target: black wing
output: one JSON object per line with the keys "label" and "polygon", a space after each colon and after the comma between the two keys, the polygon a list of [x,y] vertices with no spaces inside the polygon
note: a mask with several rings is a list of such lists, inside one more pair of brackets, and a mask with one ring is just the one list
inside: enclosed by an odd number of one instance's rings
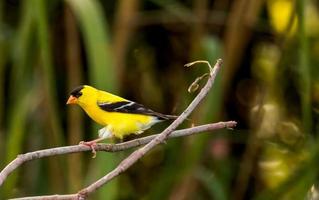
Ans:
{"label": "black wing", "polygon": [[98,102],[97,104],[101,109],[106,111],[109,112],[132,113],[130,114],[141,114],[145,115],[154,116],[161,120],[175,119],[176,117],[177,116],[166,115],[159,113],[145,107],[144,105],[140,104],[130,101],[119,101],[121,102],[109,103],[100,103]]}

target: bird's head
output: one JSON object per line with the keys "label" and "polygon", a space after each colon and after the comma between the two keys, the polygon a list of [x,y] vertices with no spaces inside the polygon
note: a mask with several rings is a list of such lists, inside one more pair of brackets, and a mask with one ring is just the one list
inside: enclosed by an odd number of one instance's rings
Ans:
{"label": "bird's head", "polygon": [[77,104],[81,105],[89,103],[92,98],[94,99],[95,94],[97,90],[94,88],[90,86],[86,85],[81,85],[72,90],[68,99],[66,103],[67,104]]}

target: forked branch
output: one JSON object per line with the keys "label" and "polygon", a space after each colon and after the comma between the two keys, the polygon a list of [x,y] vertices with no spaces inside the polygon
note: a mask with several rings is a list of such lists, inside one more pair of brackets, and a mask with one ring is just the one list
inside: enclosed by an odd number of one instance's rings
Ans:
{"label": "forked branch", "polygon": [[[209,124],[181,130],[174,131],[191,113],[199,104],[208,93],[214,82],[217,74],[220,69],[222,63],[222,59],[218,59],[213,69],[208,61],[197,61],[190,63],[184,66],[188,67],[197,63],[204,63],[208,65],[209,69],[209,75],[205,75],[196,80],[191,86],[190,92],[198,89],[197,83],[204,77],[208,76],[208,79],[205,85],[186,109],[177,119],[160,134],[146,137],[118,144],[98,144],[96,148],[97,151],[107,151],[112,152],[119,151],[138,146],[146,145],[136,150],[126,158],[114,169],[103,177],[77,193],[65,195],[56,195],[42,196],[18,198],[19,199],[29,199],[33,200],[40,199],[79,199],[84,200],[95,191],[129,168],[148,152],[157,145],[163,142],[170,137],[177,137],[189,135],[204,131],[221,129],[224,128],[231,128],[236,126],[236,122],[232,121]],[[38,151],[25,154],[19,156],[0,172],[0,186],[5,179],[12,171],[25,162],[35,159],[49,156],[74,153],[76,152],[89,151],[89,147],[79,145],[62,147]]]}

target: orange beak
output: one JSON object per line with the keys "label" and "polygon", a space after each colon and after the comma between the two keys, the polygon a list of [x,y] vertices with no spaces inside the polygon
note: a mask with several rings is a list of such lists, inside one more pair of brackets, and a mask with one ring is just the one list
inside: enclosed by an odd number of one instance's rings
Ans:
{"label": "orange beak", "polygon": [[71,95],[67,101],[66,105],[67,104],[76,104],[77,100],[77,98]]}

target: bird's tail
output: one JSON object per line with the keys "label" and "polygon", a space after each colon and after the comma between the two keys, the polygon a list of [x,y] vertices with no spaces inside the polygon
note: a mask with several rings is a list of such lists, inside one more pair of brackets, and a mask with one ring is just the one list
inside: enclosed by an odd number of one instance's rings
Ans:
{"label": "bird's tail", "polygon": [[161,117],[167,120],[173,120],[178,118],[180,116],[172,115],[163,115],[163,117]]}
{"label": "bird's tail", "polygon": [[173,120],[178,118],[178,116],[172,115],[168,115],[160,113],[155,112],[151,114],[154,114],[152,115],[158,118],[158,120]]}
{"label": "bird's tail", "polygon": [[[156,118],[157,116],[159,120],[174,120],[178,118],[180,116],[174,115],[169,115],[158,113],[157,114]],[[192,121],[188,118],[186,118],[187,121]]]}

